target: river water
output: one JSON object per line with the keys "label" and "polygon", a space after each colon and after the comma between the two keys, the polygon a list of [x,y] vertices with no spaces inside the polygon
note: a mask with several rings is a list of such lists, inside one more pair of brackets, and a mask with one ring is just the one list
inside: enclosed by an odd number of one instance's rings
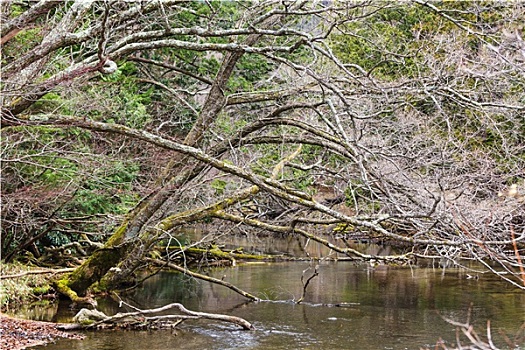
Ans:
{"label": "river water", "polygon": [[[464,271],[456,268],[408,267],[391,267],[381,266],[373,268],[368,265],[341,261],[320,263],[319,275],[310,282],[303,304],[294,303],[301,295],[301,276],[310,266],[308,262],[249,264],[209,270],[208,274],[228,281],[262,298],[280,302],[247,302],[243,297],[224,287],[193,279],[178,273],[160,273],[146,281],[142,287],[126,297],[126,301],[139,308],[152,308],[179,301],[190,310],[228,314],[244,318],[256,326],[256,331],[245,331],[232,324],[200,320],[187,320],[175,331],[89,331],[85,340],[59,340],[54,344],[33,349],[57,350],[200,349],[405,349],[433,348],[441,337],[449,347],[455,343],[456,328],[445,321],[444,317],[463,322],[467,319],[470,310],[472,323],[479,328],[481,335],[485,335],[486,323],[489,319],[495,342],[505,349],[505,343],[498,334],[503,332],[512,338],[525,321],[525,293],[485,274],[479,275],[479,279],[470,278]],[[60,322],[67,321],[74,314],[66,307],[59,307],[38,318],[49,318]],[[110,299],[99,300],[101,310],[109,314],[128,311]],[[342,307],[334,307],[327,304],[347,303]],[[525,349],[524,344],[516,349]],[[311,270],[306,272],[307,277],[311,274]]]}

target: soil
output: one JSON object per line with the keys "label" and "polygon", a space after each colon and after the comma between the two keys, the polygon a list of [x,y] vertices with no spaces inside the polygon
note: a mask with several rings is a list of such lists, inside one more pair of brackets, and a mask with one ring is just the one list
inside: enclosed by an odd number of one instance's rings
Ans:
{"label": "soil", "polygon": [[32,346],[43,345],[52,342],[58,338],[83,339],[83,335],[58,330],[56,323],[27,320],[13,318],[3,314],[0,314],[0,350],[20,350]]}

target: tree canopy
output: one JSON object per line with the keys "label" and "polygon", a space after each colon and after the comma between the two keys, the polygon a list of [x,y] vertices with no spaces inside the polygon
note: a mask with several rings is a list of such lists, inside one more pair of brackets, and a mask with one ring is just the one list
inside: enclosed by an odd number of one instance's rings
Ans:
{"label": "tree canopy", "polygon": [[[427,258],[458,265],[473,259],[514,286],[525,288],[524,254],[525,152],[525,44],[523,37],[525,8],[522,3],[481,2],[285,1],[56,1],[2,2],[2,260],[25,257],[43,263],[59,261],[80,266],[56,284],[59,289],[75,300],[90,290],[112,290],[131,283],[137,270],[159,259],[176,267],[188,249],[219,243],[223,234],[244,233],[302,236],[351,260],[409,264]],[[208,237],[200,242],[186,242],[180,237],[184,229],[199,226]],[[362,242],[394,247],[390,255],[372,254],[363,249]],[[169,247],[159,254],[158,246]]]}

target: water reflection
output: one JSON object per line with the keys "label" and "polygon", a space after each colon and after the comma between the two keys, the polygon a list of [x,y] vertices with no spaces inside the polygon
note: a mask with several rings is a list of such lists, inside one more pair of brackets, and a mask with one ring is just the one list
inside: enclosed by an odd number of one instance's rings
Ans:
{"label": "water reflection", "polygon": [[[186,321],[176,335],[170,332],[88,332],[88,339],[81,341],[62,340],[44,348],[48,350],[77,349],[226,349],[418,349],[424,346],[433,347],[440,336],[452,342],[455,338],[454,327],[444,322],[440,315],[465,322],[471,304],[474,324],[484,328],[486,320],[490,319],[495,338],[500,330],[513,335],[525,321],[525,293],[484,275],[479,280],[469,279],[459,269],[407,268],[389,268],[383,266],[373,269],[366,265],[356,265],[349,262],[321,263],[318,277],[311,282],[304,304],[298,305],[291,302],[248,302],[242,297],[223,287],[196,280],[177,273],[161,273],[146,281],[141,288],[126,296],[126,300],[137,307],[152,308],[175,302],[181,302],[189,309],[230,314],[245,318],[258,327],[256,332],[241,331],[234,325],[205,321]],[[222,278],[265,299],[278,300],[297,300],[301,294],[301,273],[308,268],[308,263],[275,263],[271,264],[250,264],[208,271],[211,276]],[[115,301],[107,299],[99,302],[105,312],[112,314],[122,310]],[[330,307],[325,304],[348,303],[343,307]]]}
{"label": "water reflection", "polygon": [[[221,242],[226,250],[242,247],[244,252],[258,254],[281,255],[297,257],[314,257],[319,258],[329,256],[333,258],[348,258],[343,254],[337,253],[324,245],[312,243],[309,239],[301,236],[297,236],[277,237],[271,234],[265,235],[251,234],[249,233],[245,235],[231,235],[221,237]],[[323,235],[322,238],[334,245],[341,246],[349,245],[348,247],[369,255],[392,255],[397,252],[391,246],[385,245],[367,243],[363,243],[351,240],[346,240],[346,234],[336,234],[334,235]],[[194,230],[188,230],[185,234],[183,239],[194,242],[199,241],[204,238],[206,231]],[[341,242],[344,238],[346,242],[344,244]]]}

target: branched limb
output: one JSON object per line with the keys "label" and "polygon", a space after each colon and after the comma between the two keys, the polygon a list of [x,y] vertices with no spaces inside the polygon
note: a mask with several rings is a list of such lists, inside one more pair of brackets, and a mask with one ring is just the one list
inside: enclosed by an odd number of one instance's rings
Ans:
{"label": "branched limb", "polygon": [[[88,325],[82,326],[82,328],[91,329],[103,324],[123,322],[130,322],[134,323],[143,322],[153,322],[174,318],[179,320],[186,319],[208,319],[232,323],[240,326],[246,330],[254,330],[255,328],[252,324],[242,318],[234,316],[219,314],[200,312],[189,310],[179,303],[173,303],[157,308],[144,310],[133,307],[126,303],[126,305],[131,307],[136,310],[135,312],[118,313],[112,316],[107,316],[99,311],[94,312],[84,309],[81,310],[77,316],[83,313],[96,316],[94,317],[99,320],[91,323],[89,317],[84,321]],[[182,315],[176,314],[178,315],[145,316],[164,312],[173,309],[177,309]]]}
{"label": "branched limb", "polygon": [[257,228],[262,228],[268,231],[282,233],[288,233],[293,232],[298,234],[313,241],[320,243],[338,253],[346,255],[357,260],[363,260],[379,259],[383,261],[408,261],[412,259],[413,255],[411,252],[401,255],[385,256],[378,256],[361,253],[359,251],[349,247],[340,247],[334,244],[322,237],[311,233],[305,230],[291,226],[274,225],[255,219],[245,218],[222,211],[216,211],[213,216],[221,219],[237,223],[242,223]]}

